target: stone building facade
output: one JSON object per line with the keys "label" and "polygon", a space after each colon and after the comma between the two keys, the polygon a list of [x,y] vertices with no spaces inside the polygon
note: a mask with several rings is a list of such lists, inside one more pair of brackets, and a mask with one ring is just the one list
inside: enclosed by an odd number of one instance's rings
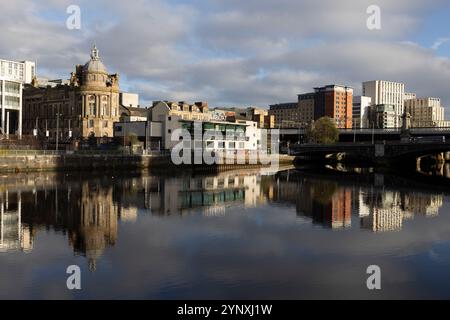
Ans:
{"label": "stone building facade", "polygon": [[109,74],[99,57],[99,52],[95,46],[91,52],[91,59],[84,65],[77,65],[75,72],[71,72],[71,79],[66,83],[62,82],[53,86],[47,84],[41,85],[35,78],[30,85],[25,87],[23,95],[23,128],[24,134],[46,136],[53,142],[58,132],[59,141],[74,139],[83,139],[93,136],[97,138],[113,137],[113,123],[119,120],[120,115],[119,106],[119,76],[115,74]]}

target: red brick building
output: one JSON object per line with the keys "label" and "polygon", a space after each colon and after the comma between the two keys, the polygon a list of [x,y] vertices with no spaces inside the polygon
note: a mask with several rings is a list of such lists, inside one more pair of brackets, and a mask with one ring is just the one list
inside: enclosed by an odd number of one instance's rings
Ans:
{"label": "red brick building", "polygon": [[325,116],[335,119],[338,128],[352,128],[352,119],[353,97],[353,88],[345,86],[335,85],[327,85],[329,86],[315,88],[314,115],[315,120]]}

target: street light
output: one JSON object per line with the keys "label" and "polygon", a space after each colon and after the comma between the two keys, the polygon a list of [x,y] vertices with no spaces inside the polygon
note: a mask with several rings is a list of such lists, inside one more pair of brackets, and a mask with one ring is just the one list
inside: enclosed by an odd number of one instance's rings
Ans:
{"label": "street light", "polygon": [[56,127],[56,151],[58,151],[59,134],[59,116],[63,115],[59,113],[56,113],[56,118],[57,116],[56,122],[57,120]]}

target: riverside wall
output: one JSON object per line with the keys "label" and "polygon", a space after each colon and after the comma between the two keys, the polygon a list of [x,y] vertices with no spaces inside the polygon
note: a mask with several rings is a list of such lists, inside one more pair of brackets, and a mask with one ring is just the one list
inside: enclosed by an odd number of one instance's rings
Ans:
{"label": "riverside wall", "polygon": [[[25,172],[48,171],[80,171],[115,170],[138,169],[169,169],[169,170],[186,167],[186,165],[178,166],[172,163],[170,156],[138,155],[124,155],[98,154],[90,155],[68,154],[46,155],[38,154],[36,155],[0,155],[0,172]],[[227,170],[242,167],[262,167],[261,163],[255,164],[246,163],[242,164],[204,165],[194,165],[195,167],[222,170]],[[293,163],[293,157],[281,154],[279,160],[280,164]]]}

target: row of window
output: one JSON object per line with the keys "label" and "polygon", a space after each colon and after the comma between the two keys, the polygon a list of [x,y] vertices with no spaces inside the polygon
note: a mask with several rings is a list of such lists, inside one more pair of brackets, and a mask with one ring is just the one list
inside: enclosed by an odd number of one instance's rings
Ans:
{"label": "row of window", "polygon": [[[94,128],[94,120],[88,120],[88,128]],[[105,120],[106,121],[102,121],[101,124],[103,128],[108,128],[109,124],[109,122]]]}
{"label": "row of window", "polygon": [[[20,98],[18,97],[9,96],[5,96],[5,106],[14,107],[19,108],[20,104]],[[0,103],[1,105],[1,100]]]}
{"label": "row of window", "polygon": [[[245,149],[245,143],[243,142],[233,142],[217,141],[217,145],[214,141],[194,141],[194,149],[200,149],[204,148],[209,149]],[[183,148],[186,149],[190,149],[192,145],[190,141],[183,141]]]}

